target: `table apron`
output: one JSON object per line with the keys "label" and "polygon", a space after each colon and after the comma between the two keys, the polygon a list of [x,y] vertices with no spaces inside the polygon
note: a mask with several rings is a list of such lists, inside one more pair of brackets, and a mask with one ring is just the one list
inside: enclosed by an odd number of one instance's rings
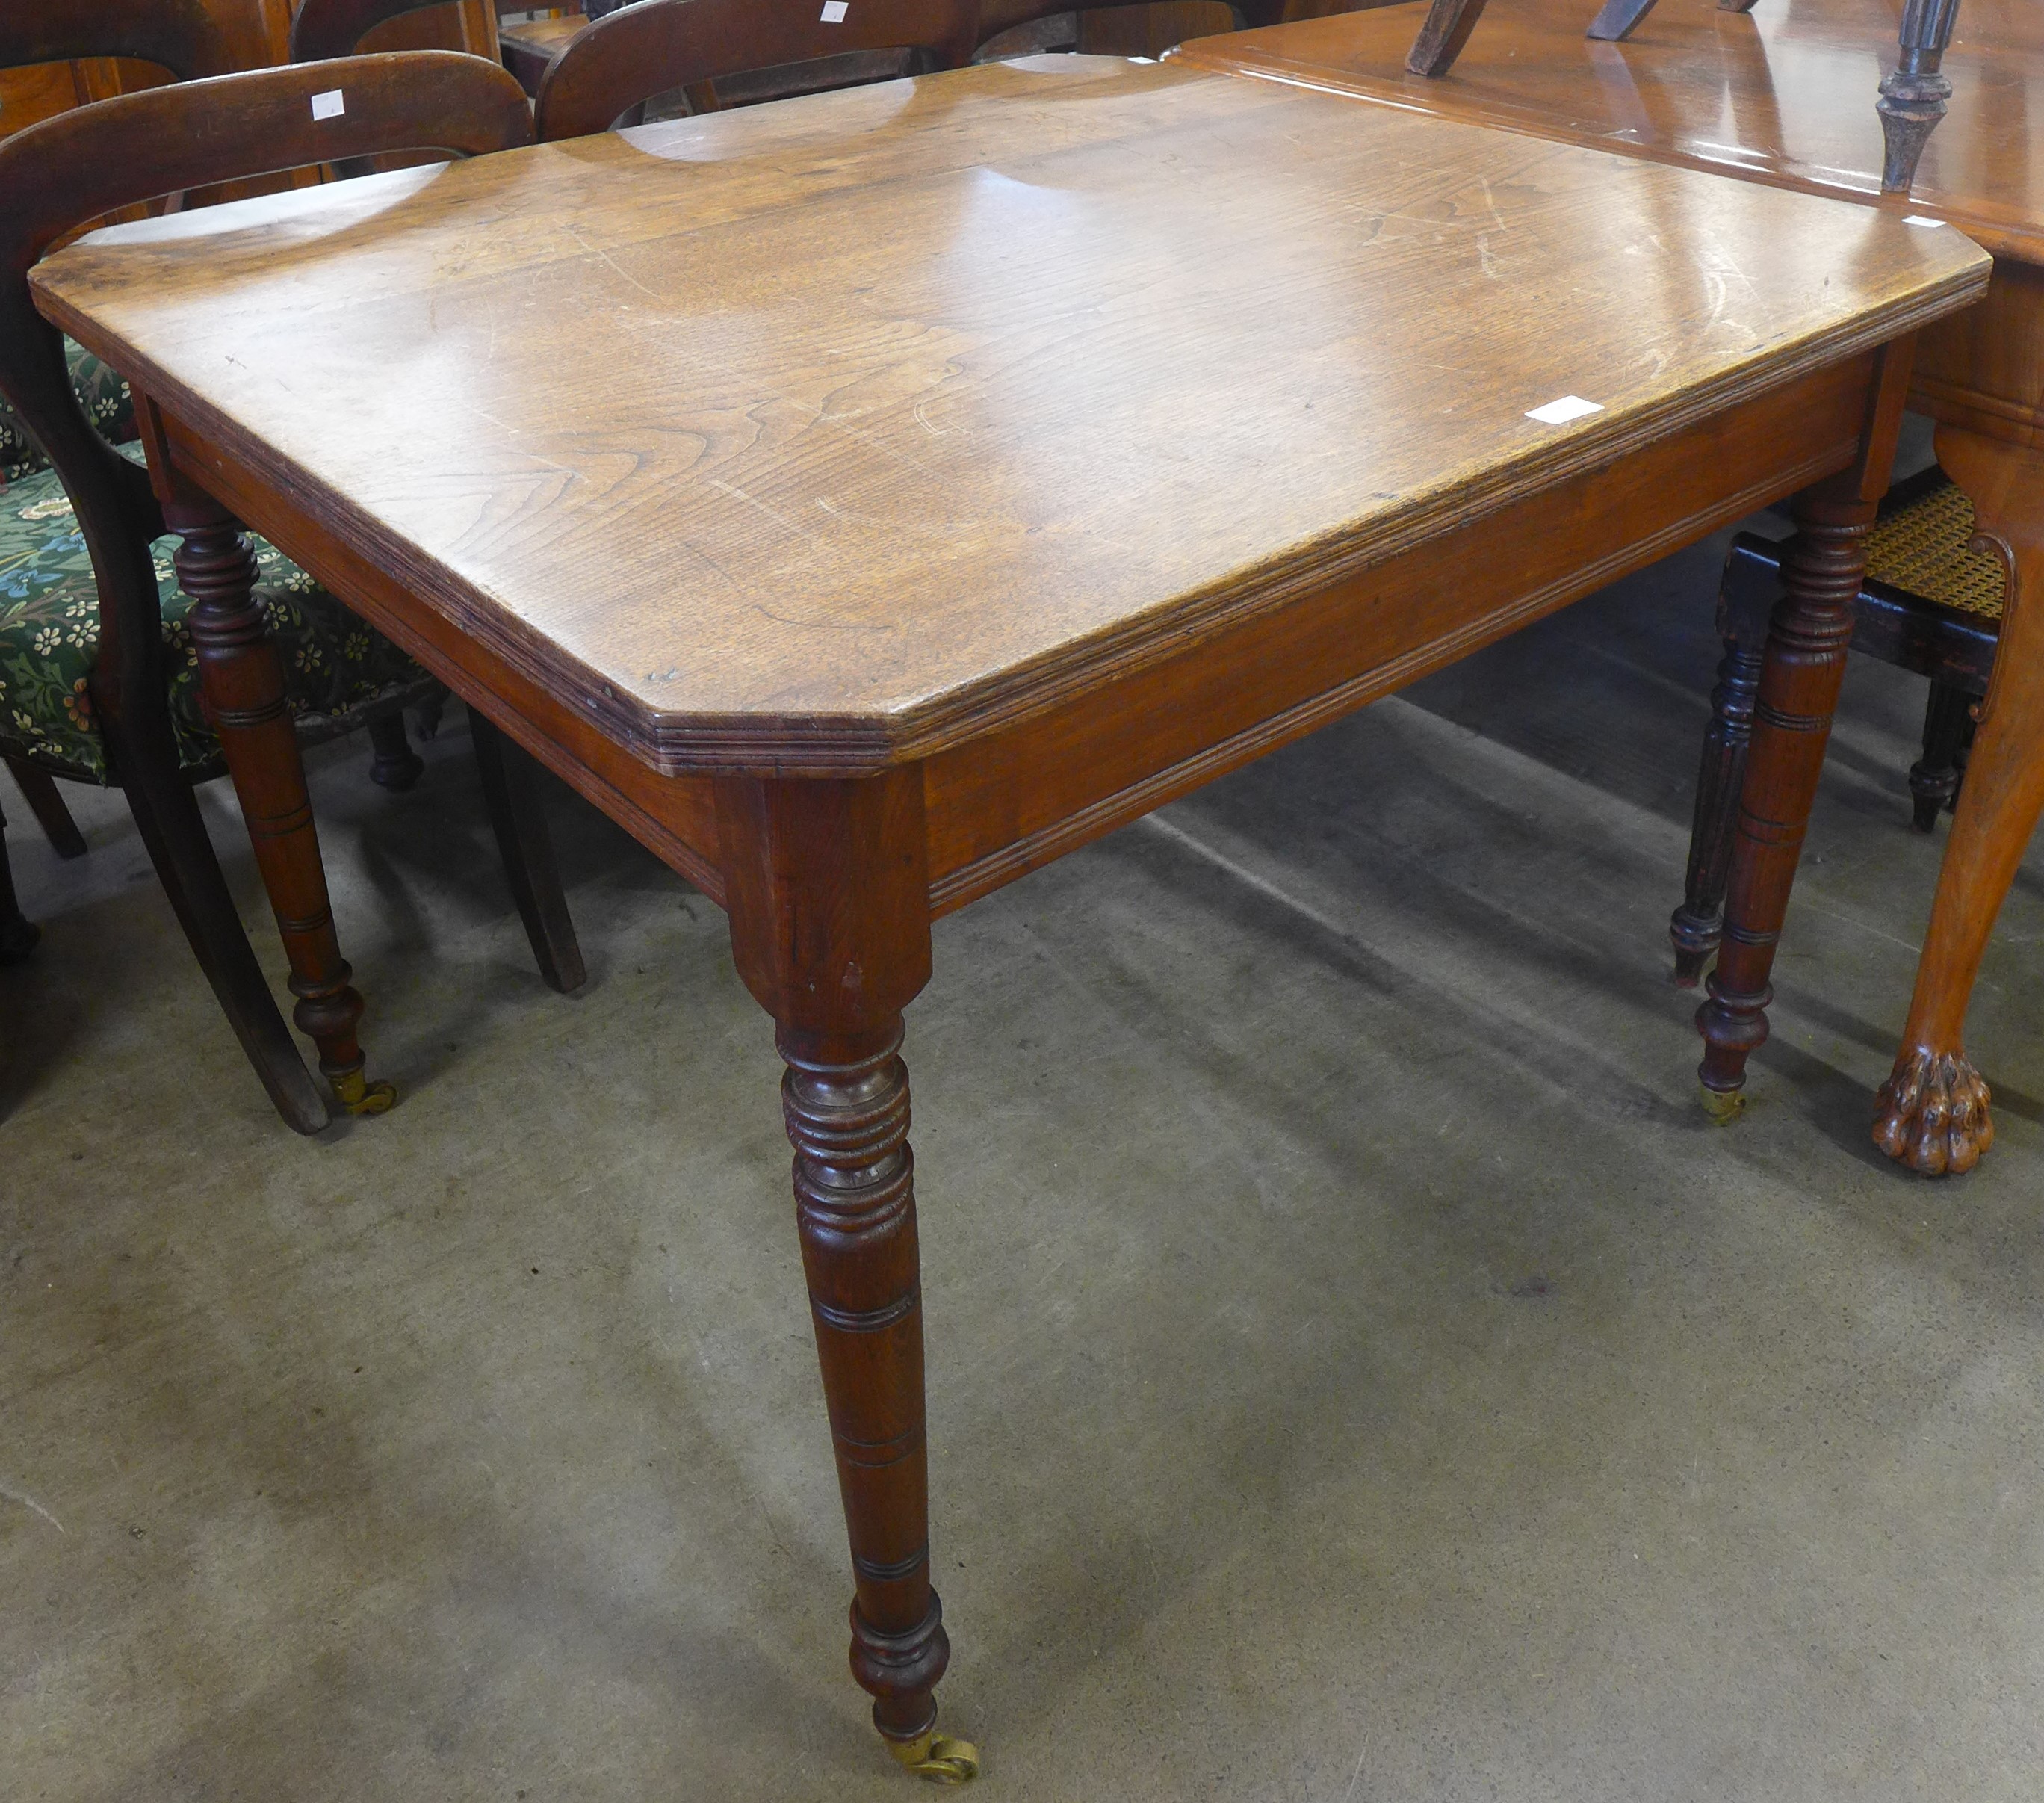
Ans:
{"label": "table apron", "polygon": [[1223,628],[1165,663],[992,735],[933,755],[924,765],[932,913],[944,914],[1231,770],[1392,692],[1853,461],[1865,429],[1877,360],[1869,356],[1826,370],[1744,402],[1605,467],[1573,477],[1269,615]]}
{"label": "table apron", "polygon": [[[934,755],[924,763],[932,915],[944,914],[1217,777],[1444,666],[1851,462],[1858,450],[1876,366],[1869,355],[1750,399],[1603,467],[1577,475],[1270,613],[1221,627],[1165,662],[990,735]],[[720,905],[725,889],[711,775],[665,775],[651,769],[295,506],[272,482],[166,413],[164,434],[175,463],[595,805]]]}

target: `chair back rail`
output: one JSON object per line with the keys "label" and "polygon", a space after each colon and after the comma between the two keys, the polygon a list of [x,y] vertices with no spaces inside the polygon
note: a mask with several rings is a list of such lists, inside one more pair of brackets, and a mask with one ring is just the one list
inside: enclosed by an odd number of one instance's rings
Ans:
{"label": "chair back rail", "polygon": [[158,64],[181,80],[227,72],[232,66],[231,48],[202,0],[36,0],[36,4],[10,6],[0,17],[0,69],[106,57],[128,58]]}
{"label": "chair back rail", "polygon": [[353,54],[370,32],[389,20],[444,6],[448,0],[302,0],[292,17],[289,37],[289,58],[294,63],[332,59]]}
{"label": "chair back rail", "polygon": [[977,0],[854,0],[836,6],[818,0],[637,0],[591,24],[563,48],[546,70],[536,104],[537,135],[544,142],[605,132],[629,110],[654,95],[751,71],[808,62],[845,52],[899,49],[918,50],[936,67],[962,67],[977,46],[979,9]]}
{"label": "chair back rail", "polygon": [[[102,713],[117,726],[128,710],[162,711],[160,611],[149,546],[164,530],[163,515],[144,473],[106,444],[87,420],[70,385],[60,334],[35,310],[27,279],[34,263],[68,229],[123,206],[186,190],[355,156],[423,149],[469,156],[531,143],[532,123],[523,90],[499,67],[464,53],[436,51],[394,53],[230,74],[126,94],[57,114],[0,142],[0,387],[49,457],[75,508],[99,586],[102,636],[94,689]],[[71,43],[59,56],[136,54],[118,40]],[[347,96],[344,112],[315,119],[311,97],[336,88]]]}

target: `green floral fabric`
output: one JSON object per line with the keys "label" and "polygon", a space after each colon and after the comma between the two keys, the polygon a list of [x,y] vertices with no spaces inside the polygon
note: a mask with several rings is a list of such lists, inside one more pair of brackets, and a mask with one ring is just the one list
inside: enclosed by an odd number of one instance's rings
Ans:
{"label": "green floral fabric", "polygon": [[[132,400],[127,384],[117,373],[68,339],[65,344],[73,388],[88,419],[112,443],[133,438],[136,431]],[[3,397],[0,397],[0,483],[10,483],[49,467],[46,456]]]}
{"label": "green floral fabric", "polygon": [[[69,500],[51,471],[0,486],[0,752],[24,755],[56,773],[102,784],[110,781],[104,745],[93,714],[88,684],[99,640],[98,601],[89,556]],[[260,571],[257,591],[285,665],[286,691],[294,714],[307,720],[344,716],[377,701],[417,689],[426,680],[421,668],[263,540],[253,540]],[[196,774],[217,771],[220,748],[201,709],[196,656],[185,621],[191,603],[177,585],[171,560],[171,540],[154,547],[169,671],[171,709],[182,767]]]}

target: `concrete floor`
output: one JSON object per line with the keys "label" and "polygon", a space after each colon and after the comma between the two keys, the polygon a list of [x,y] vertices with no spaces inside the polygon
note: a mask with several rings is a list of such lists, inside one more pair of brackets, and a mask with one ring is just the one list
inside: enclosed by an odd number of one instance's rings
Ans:
{"label": "concrete floor", "polygon": [[[985,1793],[1020,1800],[2019,1800],[2044,1794],[2044,853],[2032,853],[1988,961],[1970,1039],[1996,1090],[1999,1144],[1973,1176],[1932,1185],[1880,1159],[1865,1125],[1902,1017],[1941,846],[1910,834],[1904,786],[1923,688],[1874,665],[1851,675],[1746,1119],[1713,1130],[1693,1104],[1693,1000],[1667,983],[1666,944],[1711,671],[1714,544],[1685,555],[943,922],[934,981],[909,1017],[928,1312],[936,1558],[956,1648],[943,1720],[986,1747]],[[734,976],[720,913],[563,791],[556,815],[592,982],[573,1000],[540,986],[494,861],[458,713],[409,796],[373,790],[359,744],[321,754],[315,778],[346,942],[368,997],[373,1066],[405,1091],[395,1114],[300,1142],[271,1117],[149,877],[117,798],[84,797],[93,855],[66,867],[17,825],[17,868],[44,945],[0,985],[0,1796],[45,1800],[862,1799],[919,1795],[880,1753],[843,1664],[847,1570],[793,1244],[769,1029]],[[207,801],[265,959],[282,967],[226,791]]]}

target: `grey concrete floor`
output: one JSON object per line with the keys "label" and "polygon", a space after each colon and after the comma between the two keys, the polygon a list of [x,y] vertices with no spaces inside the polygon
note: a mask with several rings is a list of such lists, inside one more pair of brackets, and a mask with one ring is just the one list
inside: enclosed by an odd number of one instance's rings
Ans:
{"label": "grey concrete floor", "polygon": [[[1978,1173],[1938,1186],[1889,1167],[1866,1142],[1868,1107],[1900,1025],[1941,846],[1909,833],[1904,786],[1923,689],[1879,666],[1852,671],[1745,1120],[1714,1130],[1692,1104],[1696,1043],[1664,950],[1712,663],[1707,544],[943,922],[934,980],[909,1018],[928,1298],[936,1558],[956,1647],[943,1720],[986,1747],[985,1793],[1016,1799],[2034,1800],[2044,1792],[2044,855],[2022,873],[1975,1001],[1970,1042],[1996,1086],[2000,1140]],[[83,797],[93,855],[66,867],[17,824],[17,868],[45,944],[0,991],[0,1794],[10,1800],[852,1799],[917,1794],[881,1755],[844,1666],[847,1567],[793,1243],[770,1030],[735,977],[720,913],[563,790],[555,817],[593,981],[573,1000],[538,984],[494,863],[458,713],[409,796],[372,790],[359,744],[321,754],[314,781],[375,1066],[406,1092],[394,1114],[301,1142],[271,1117],[150,878],[117,798]],[[228,794],[206,802],[267,962],[282,967]]]}

